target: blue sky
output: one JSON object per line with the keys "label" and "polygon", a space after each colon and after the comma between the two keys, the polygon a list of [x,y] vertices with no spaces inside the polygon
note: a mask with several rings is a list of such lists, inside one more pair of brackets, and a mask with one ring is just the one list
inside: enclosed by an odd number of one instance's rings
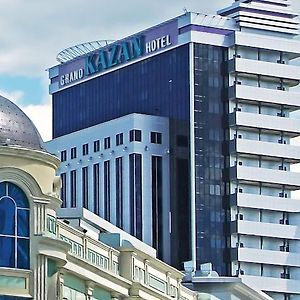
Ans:
{"label": "blue sky", "polygon": [[[213,0],[209,1],[197,0],[160,0],[144,1],[138,0],[116,1],[92,0],[87,1],[77,0],[1,0],[0,19],[0,57],[0,94],[16,102],[31,118],[38,128],[44,140],[49,140],[51,136],[51,99],[48,93],[48,78],[46,69],[56,64],[55,57],[61,50],[73,45],[88,41],[106,39],[118,39],[181,14],[185,10],[213,14],[219,9],[230,5],[234,0]],[[295,11],[300,12],[300,0],[292,0]]]}
{"label": "blue sky", "polygon": [[44,90],[43,82],[42,82],[39,77],[28,77],[19,75],[19,76],[12,75],[8,74],[2,74],[0,77],[0,90],[5,91],[9,93],[13,93],[15,91],[19,91],[24,94],[19,100],[18,104],[22,105],[31,104],[39,104],[44,95],[43,96]]}

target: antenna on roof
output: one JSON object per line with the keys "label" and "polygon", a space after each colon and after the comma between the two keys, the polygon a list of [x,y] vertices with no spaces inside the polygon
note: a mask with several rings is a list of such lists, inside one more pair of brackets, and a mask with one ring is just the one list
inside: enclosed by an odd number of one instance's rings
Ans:
{"label": "antenna on roof", "polygon": [[186,7],[183,7],[183,10],[185,14],[188,12],[188,11]]}

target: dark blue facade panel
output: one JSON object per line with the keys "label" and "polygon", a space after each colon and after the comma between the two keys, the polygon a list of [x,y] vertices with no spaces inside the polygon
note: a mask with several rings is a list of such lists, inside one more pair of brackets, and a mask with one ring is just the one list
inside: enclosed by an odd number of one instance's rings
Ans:
{"label": "dark blue facade panel", "polygon": [[169,117],[173,119],[188,120],[189,116],[189,50],[188,45],[182,46],[101,76],[66,89],[53,94],[53,138],[60,136],[85,128],[131,113],[141,113]]}
{"label": "dark blue facade panel", "polygon": [[202,263],[212,262],[214,269],[221,275],[227,275],[226,253],[224,250],[226,246],[225,225],[226,227],[226,211],[223,207],[223,199],[225,195],[225,183],[222,177],[223,171],[225,167],[225,158],[223,150],[226,128],[224,121],[227,115],[227,111],[222,96],[227,81],[223,74],[223,68],[227,50],[221,47],[199,44],[195,44],[194,49],[194,77],[195,81],[194,108],[195,161],[196,217],[196,246],[197,270]]}

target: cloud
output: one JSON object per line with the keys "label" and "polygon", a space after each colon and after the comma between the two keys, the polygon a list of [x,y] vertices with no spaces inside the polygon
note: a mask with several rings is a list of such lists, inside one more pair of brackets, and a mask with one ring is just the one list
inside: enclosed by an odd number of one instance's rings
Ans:
{"label": "cloud", "polygon": [[1,90],[0,91],[0,95],[8,99],[16,104],[23,98],[24,94],[24,92],[20,90],[11,91]]}
{"label": "cloud", "polygon": [[27,115],[33,122],[36,126],[42,137],[44,141],[49,141],[52,137],[52,110],[50,102],[45,104],[35,105],[31,105],[20,107]]}
{"label": "cloud", "polygon": [[29,0],[2,0],[0,15],[0,28],[6,28],[0,32],[1,41],[0,58],[0,73],[28,76],[45,76],[44,69],[57,63],[55,59],[57,53],[63,49],[76,44],[88,41],[106,39],[118,39],[149,27],[183,13],[183,8],[196,11],[214,13],[219,7],[223,7],[231,3],[231,0],[215,0],[207,4],[197,0],[167,0],[162,2],[158,0],[148,1],[133,0],[121,1],[88,0],[88,2],[79,0],[53,0],[49,1]]}
{"label": "cloud", "polygon": [[[53,0],[49,1],[31,0],[1,0],[0,21],[0,28],[6,28],[0,32],[1,45],[0,54],[0,73],[29,76],[46,76],[45,69],[57,63],[55,59],[57,53],[63,49],[76,44],[88,41],[106,39],[118,39],[159,23],[183,13],[184,8],[190,11],[213,14],[219,9],[230,5],[234,0],[213,0],[209,1],[189,0],[168,0],[162,1],[158,0],[146,1],[135,0],[117,1],[91,0],[87,1],[77,0]],[[300,10],[300,1],[293,0],[295,10]]]}
{"label": "cloud", "polygon": [[24,93],[18,90],[12,91],[0,90],[0,95],[8,99],[20,107],[24,112],[33,122],[37,128],[41,135],[44,141],[50,140],[52,137],[52,108],[50,98],[51,97],[47,95],[43,103],[35,105],[33,104],[25,105],[19,104],[23,101]]}

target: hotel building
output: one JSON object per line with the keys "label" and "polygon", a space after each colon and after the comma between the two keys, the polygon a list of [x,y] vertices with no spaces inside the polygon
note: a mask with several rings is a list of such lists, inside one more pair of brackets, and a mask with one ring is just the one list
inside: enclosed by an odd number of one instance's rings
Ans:
{"label": "hotel building", "polygon": [[300,135],[300,122],[293,114],[300,106],[298,88],[300,77],[300,67],[293,62],[300,56],[300,42],[294,38],[298,35],[298,22],[288,0],[238,0],[227,8],[220,10],[217,15],[189,12],[126,38],[106,45],[100,42],[83,44],[62,51],[58,57],[60,64],[49,69],[50,86],[53,102],[53,140],[47,144],[47,149],[61,158],[62,164],[59,170],[63,183],[62,196],[65,207],[85,207],[158,250],[159,257],[176,267],[183,269],[183,262],[190,261],[196,273],[203,263],[211,262],[220,275],[237,276],[253,288],[267,292],[274,299],[300,299],[299,281],[300,277],[300,200],[295,198],[292,192],[300,188],[300,174],[291,170],[291,166],[300,161],[300,148],[291,144],[292,139]]}

